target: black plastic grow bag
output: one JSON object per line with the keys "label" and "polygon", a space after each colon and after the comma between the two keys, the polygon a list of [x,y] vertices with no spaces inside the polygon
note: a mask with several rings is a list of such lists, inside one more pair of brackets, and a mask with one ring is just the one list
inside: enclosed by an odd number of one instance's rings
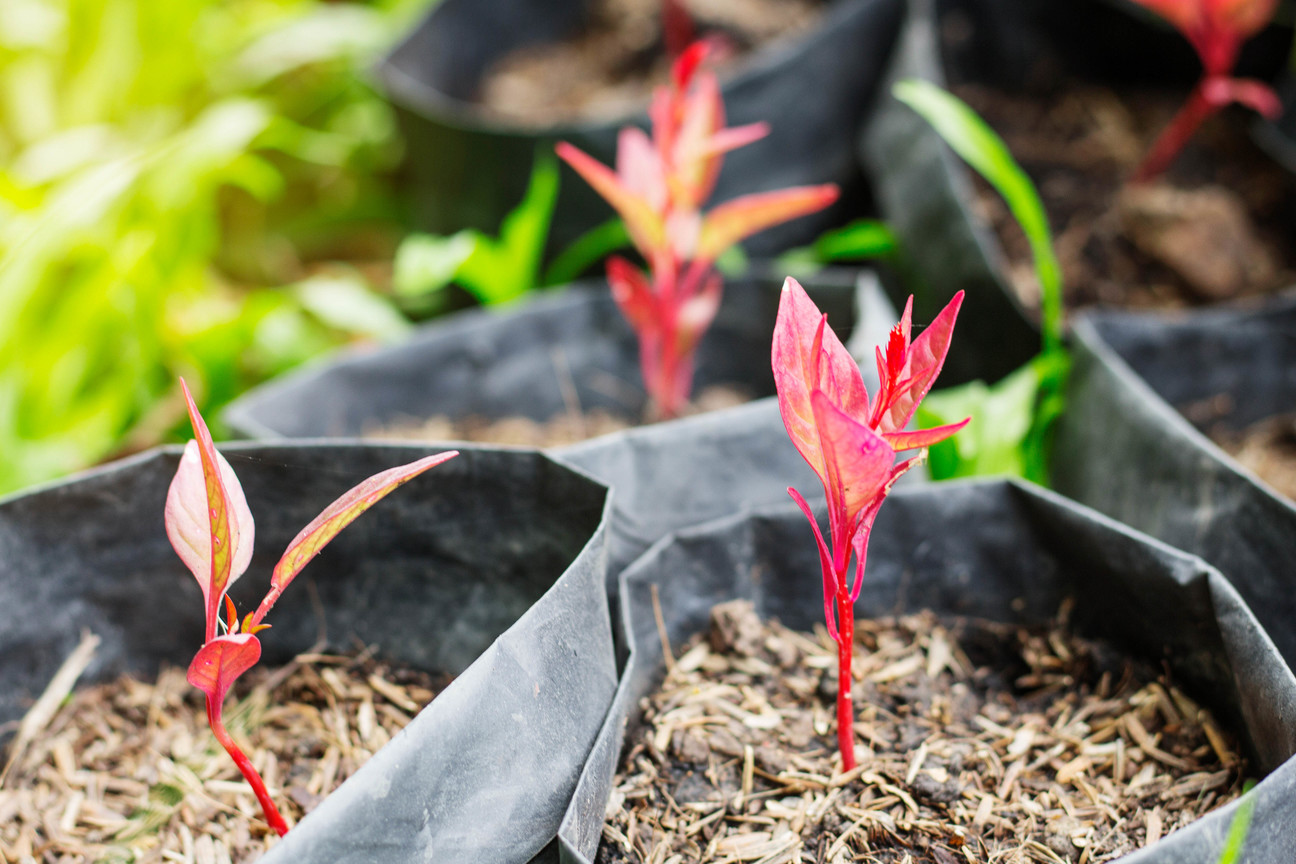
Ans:
{"label": "black plastic grow bag", "polygon": [[[911,0],[881,95],[860,136],[860,156],[872,181],[879,209],[898,237],[904,253],[902,290],[916,294],[916,319],[933,316],[958,290],[966,290],[970,301],[963,314],[961,336],[952,344],[943,381],[947,384],[978,378],[994,381],[1020,366],[1038,350],[1040,339],[1005,275],[1007,257],[989,224],[977,214],[971,171],[916,112],[889,95],[894,82],[910,77],[944,86],[976,79],[1017,93],[1039,81],[1038,69],[1045,68],[1051,81],[1061,71],[1112,84],[1162,84],[1182,87],[1186,97],[1201,68],[1186,40],[1156,16],[1123,0]],[[1239,66],[1240,74],[1273,76],[1290,44],[1290,31],[1275,27],[1248,43]],[[968,35],[954,44],[941,35],[966,28]],[[944,28],[954,19],[959,26]]]}
{"label": "black plastic grow bag", "polygon": [[[313,610],[308,585],[292,586],[272,613],[274,629],[263,638],[266,664],[282,663],[312,645],[321,626],[334,647],[348,648],[357,637],[396,661],[458,677],[402,731],[260,859],[266,862],[526,862],[550,842],[613,694],[616,678],[604,586],[606,488],[538,453],[465,448],[461,455],[397,491],[341,534],[302,574],[316,589],[324,621]],[[0,724],[18,719],[76,643],[84,627],[103,639],[83,682],[105,681],[125,672],[153,677],[161,664],[186,665],[202,641],[203,613],[198,588],[166,539],[162,507],[181,451],[169,447],[0,502]],[[232,592],[241,609],[261,598],[275,560],[300,528],[340,493],[368,475],[426,454],[431,447],[338,444],[222,447],[240,477],[256,520],[256,555]]]}
{"label": "black plastic grow bag", "polygon": [[[1253,768],[1266,776],[1254,791],[1256,809],[1245,857],[1255,864],[1290,864],[1296,823],[1296,681],[1235,590],[1210,566],[1046,491],[1016,482],[945,484],[898,492],[883,508],[872,536],[868,573],[856,611],[862,617],[929,608],[941,613],[1028,624],[1046,624],[1067,596],[1077,601],[1071,620],[1082,635],[1109,639],[1135,656],[1161,660],[1245,740]],[[801,512],[789,506],[759,514],[729,518],[664,539],[623,574],[622,613],[633,651],[615,700],[558,834],[564,862],[592,862],[600,837],[612,778],[635,707],[663,675],[661,640],[652,610],[656,591],[668,638],[674,646],[706,627],[711,606],[738,597],[753,599],[759,613],[805,630],[823,619],[817,551]],[[1124,859],[1133,864],[1216,864],[1236,802]]]}
{"label": "black plastic grow bag", "polygon": [[[491,118],[475,102],[481,80],[490,66],[517,48],[559,40],[581,29],[586,15],[586,0],[443,0],[379,66],[378,75],[397,110],[405,137],[418,221],[428,230],[446,234],[468,226],[494,232],[505,214],[523,199],[536,153],[551,152],[555,140],[567,140],[607,164],[613,164],[617,131],[627,123],[647,124],[644,111],[612,121],[554,126],[538,131]],[[731,125],[762,121],[772,124],[768,138],[727,155],[712,201],[791,185],[837,182],[845,194],[834,207],[761,234],[745,245],[758,253],[808,241],[826,228],[860,212],[866,194],[854,153],[855,130],[869,109],[901,16],[903,0],[829,0],[822,24],[811,33],[759,52],[722,89]],[[612,215],[606,204],[565,165],[550,236],[550,249],[559,249]]]}
{"label": "black plastic grow bag", "polygon": [[1074,329],[1075,365],[1068,392],[1068,407],[1055,438],[1053,481],[1059,491],[1212,563],[1237,587],[1289,662],[1296,663],[1296,507],[1231,458],[1176,410],[1224,395],[1233,410],[1209,422],[1238,430],[1266,417],[1296,411],[1296,295],[1288,294],[1260,307],[1234,307],[1168,315],[1103,312],[1079,316]]}
{"label": "black plastic grow bag", "polygon": [[[428,326],[408,344],[373,352],[355,352],[261,387],[231,405],[223,419],[240,434],[264,437],[350,435],[404,417],[443,413],[459,417],[475,414],[492,418],[520,415],[542,420],[566,410],[559,374],[569,375],[580,405],[641,415],[643,404],[635,337],[603,286],[572,290],[509,310],[468,312]],[[767,398],[733,409],[632,429],[555,450],[555,454],[614,488],[608,587],[615,594],[615,575],[665,533],[739,510],[783,500],[787,486],[818,482],[787,437],[775,399]],[[759,396],[773,396],[770,350],[781,281],[770,280],[729,283],[717,321],[704,338],[699,354],[697,387],[726,383]],[[875,288],[857,289],[855,272],[836,269],[806,281],[806,287],[843,340],[855,338],[871,361],[873,346],[882,342],[896,315]],[[874,385],[873,364],[864,363],[865,380]],[[610,390],[608,380],[625,384]]]}

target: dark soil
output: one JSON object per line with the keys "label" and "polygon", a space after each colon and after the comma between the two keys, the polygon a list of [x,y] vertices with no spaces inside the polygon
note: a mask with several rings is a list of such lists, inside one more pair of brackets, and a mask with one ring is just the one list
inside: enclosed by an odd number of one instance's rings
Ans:
{"label": "dark soil", "polygon": [[[459,441],[543,448],[562,446],[637,426],[626,416],[599,409],[584,411],[575,408],[542,422],[523,417],[492,419],[474,416],[458,419],[444,416],[395,422],[366,433],[366,437],[376,440]],[[718,386],[704,389],[690,405],[685,414],[689,416],[737,406],[750,401],[750,396],[733,388]]]}
{"label": "dark soil", "polygon": [[[186,682],[184,669],[164,669],[154,684],[127,678],[75,691],[18,756],[0,790],[0,862],[98,862],[236,864],[257,860],[276,839],[244,779],[208,729],[202,695]],[[223,714],[228,729],[256,765],[287,823],[294,825],[402,729],[450,680],[377,660],[366,650],[350,656],[304,654],[278,670],[255,668],[241,679]]]}
{"label": "dark soil", "polygon": [[[654,86],[668,82],[670,62],[664,53],[659,23],[660,0],[593,0],[591,28],[572,41],[536,46],[509,56],[487,73],[479,99],[488,110],[512,121],[539,126],[572,121],[613,119],[644,107]],[[770,43],[811,29],[820,18],[823,0],[684,0],[683,5],[692,13],[698,36],[714,37],[720,45],[719,70],[722,74],[749,54]]]}
{"label": "dark soil", "polygon": [[[1038,187],[1054,232],[1065,280],[1066,302],[1071,308],[1095,304],[1129,307],[1179,307],[1275,291],[1296,282],[1296,182],[1257,148],[1246,133],[1253,117],[1239,108],[1211,117],[1163,178],[1134,188],[1125,184],[1157,136],[1186,98],[1188,93],[1142,90],[1119,92],[1071,81],[1046,98],[1006,94],[973,84],[954,88],[995,129]],[[1010,280],[1028,307],[1038,306],[1038,294],[1027,243],[998,195],[977,178],[977,207],[994,229],[1007,253]]]}
{"label": "dark soil", "polygon": [[1159,671],[1067,631],[1065,608],[1054,627],[1034,630],[975,620],[941,620],[930,614],[857,623],[855,710],[857,768],[843,775],[834,739],[835,646],[821,627],[814,637],[758,620],[750,604],[740,601],[715,607],[711,632],[692,641],[670,667],[661,689],[647,700],[643,726],[634,727],[608,810],[598,862],[871,862],[875,864],[964,864],[1023,861],[1099,864],[1148,845],[1239,795],[1245,765],[1211,716]]}

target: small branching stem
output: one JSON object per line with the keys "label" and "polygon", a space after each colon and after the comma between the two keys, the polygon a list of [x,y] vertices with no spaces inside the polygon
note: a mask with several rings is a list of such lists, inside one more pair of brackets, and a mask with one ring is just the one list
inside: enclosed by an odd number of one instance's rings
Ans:
{"label": "small branching stem", "polygon": [[253,791],[270,826],[282,837],[288,832],[288,826],[271,798],[261,777],[248,758],[236,744],[224,726],[219,705],[213,706],[213,701],[209,696],[206,701],[209,724],[215,736],[236,764]]}

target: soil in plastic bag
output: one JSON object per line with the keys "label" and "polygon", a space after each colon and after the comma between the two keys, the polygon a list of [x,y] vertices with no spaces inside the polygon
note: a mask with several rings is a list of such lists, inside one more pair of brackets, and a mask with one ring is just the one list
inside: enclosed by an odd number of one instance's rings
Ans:
{"label": "soil in plastic bag", "polygon": [[1196,553],[1224,572],[1246,599],[1289,661],[1296,661],[1296,605],[1290,563],[1296,555],[1296,507],[1226,455],[1202,433],[1238,436],[1257,424],[1292,413],[1296,405],[1296,298],[1286,295],[1258,306],[1210,309],[1177,316],[1109,312],[1081,315],[1074,330],[1076,363],[1068,393],[1068,410],[1057,428],[1052,479],[1057,490],[1182,549]]}
{"label": "soil in plastic bag", "polygon": [[[606,488],[538,454],[465,448],[460,456],[395,492],[339,535],[304,571],[274,609],[262,638],[264,669],[275,669],[324,640],[335,649],[374,645],[380,657],[405,667],[455,675],[455,680],[347,781],[322,801],[260,860],[272,862],[452,861],[526,861],[549,843],[614,690],[615,671],[604,587]],[[12,729],[87,630],[100,639],[81,685],[92,686],[126,673],[154,680],[161,665],[187,663],[200,643],[203,617],[200,593],[166,538],[161,511],[181,451],[168,447],[5,501],[0,508],[0,600],[7,611],[0,626],[0,722]],[[337,496],[368,475],[427,454],[430,448],[335,444],[222,447],[241,481],[256,520],[256,550],[251,566],[230,592],[241,610],[259,601],[274,562],[296,533]]]}
{"label": "soil in plastic bag", "polygon": [[[1250,775],[1264,777],[1252,793],[1257,807],[1246,849],[1248,860],[1273,864],[1289,861],[1296,745],[1296,681],[1233,587],[1205,562],[1166,547],[1051,493],[1014,482],[944,484],[896,492],[882,510],[872,536],[868,570],[855,614],[860,618],[910,614],[928,608],[938,615],[999,621],[1013,629],[1045,628],[1068,601],[1073,631],[1167,672],[1185,693],[1194,693],[1218,724],[1237,733]],[[794,506],[720,521],[664,539],[623,574],[622,611],[633,650],[611,711],[559,833],[566,861],[592,861],[600,841],[616,763],[625,740],[640,741],[638,704],[658,686],[665,672],[664,645],[679,646],[706,628],[714,604],[738,598],[752,600],[759,615],[800,631],[813,629],[823,614],[818,558],[809,527]],[[1140,864],[1216,864],[1236,804],[1230,804],[1134,853],[1128,860]],[[908,775],[922,748],[923,735],[899,742],[897,760],[888,742],[870,740],[868,717],[859,727],[859,744],[874,749],[875,760],[862,763],[889,771],[879,777],[892,788],[881,793],[930,800],[940,783]],[[746,833],[767,831],[800,805],[775,794]],[[753,703],[741,705],[742,714],[719,711],[715,726],[722,729],[732,715],[749,726],[773,725],[773,712]],[[1097,770],[1070,767],[1072,784],[1088,783],[1095,800],[1104,801]],[[920,691],[907,696],[911,721],[924,726]],[[925,669],[931,653],[916,653],[896,660]],[[895,822],[900,837],[933,827]],[[740,674],[760,673],[760,663],[746,663]],[[1044,814],[1053,798],[1032,797]],[[1033,734],[1016,745],[1029,751],[1036,744]],[[1134,748],[1150,755],[1156,738]],[[669,752],[674,742],[663,737],[661,752]],[[682,810],[678,819],[693,820],[693,812]],[[816,790],[827,798],[832,782]],[[808,776],[801,792],[816,788]],[[931,767],[951,770],[934,757]],[[993,727],[979,734],[994,740]]]}

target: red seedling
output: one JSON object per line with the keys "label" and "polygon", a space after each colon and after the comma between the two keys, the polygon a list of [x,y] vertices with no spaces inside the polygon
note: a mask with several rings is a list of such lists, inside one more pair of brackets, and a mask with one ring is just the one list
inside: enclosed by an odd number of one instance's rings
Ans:
{"label": "red seedling", "polygon": [[701,66],[708,50],[704,41],[692,44],[674,64],[671,85],[657,89],[650,107],[652,137],[634,126],[621,129],[615,172],[565,141],[557,146],[557,153],[612,205],[624,221],[632,242],[650,265],[647,275],[623,258],[612,257],[606,271],[615,301],[638,335],[642,376],[658,417],[676,417],[691,394],[695,347],[718,311],[723,283],[712,269],[717,256],[746,236],[830,205],[839,195],[835,185],[799,187],[738,197],[702,214],[701,208],[715,186],[724,153],[757,140],[769,132],[766,123],[726,128],[719,84],[714,74]]}
{"label": "red seedling", "polygon": [[1203,66],[1203,75],[1186,103],[1158,138],[1131,180],[1136,183],[1145,182],[1165,171],[1205,119],[1235,102],[1245,105],[1271,119],[1281,112],[1281,103],[1275,92],[1267,85],[1257,80],[1236,78],[1232,75],[1242,43],[1265,26],[1274,14],[1277,0],[1136,0],[1167,19],[1186,36],[1198,54]]}
{"label": "red seedling", "polygon": [[[854,604],[860,593],[870,532],[876,515],[895,481],[925,456],[925,450],[896,464],[898,452],[924,448],[950,437],[966,425],[968,420],[924,431],[904,431],[942,368],[964,292],[959,292],[924,332],[911,342],[912,296],[886,347],[875,349],[881,388],[871,404],[857,364],[827,324],[827,320],[795,279],[789,278],[784,283],[773,340],[772,363],[783,422],[795,446],[822,481],[828,505],[831,545],[829,549],[806,500],[793,488],[787,490],[810,521],[820,553],[827,629],[838,646],[837,725],[843,772],[855,767],[851,689]],[[856,562],[854,584],[846,580],[852,551]]]}
{"label": "red seedling", "polygon": [[236,679],[258,662],[262,650],[257,634],[270,626],[262,620],[291,581],[328,542],[372,505],[415,476],[457,455],[457,450],[441,453],[371,476],[333,502],[296,536],[272,571],[271,587],[256,610],[240,620],[226,590],[245,572],[252,558],[254,523],[241,486],[229,463],[218,451],[184,381],[180,379],[195,437],[187,444],[168,493],[165,509],[166,532],[174,549],[198,581],[203,594],[206,624],[204,642],[188,668],[187,681],[206,694],[207,717],[215,737],[229,754],[253,790],[271,827],[281,836],[289,830],[257,771],[226,730],[222,718],[223,700]]}

